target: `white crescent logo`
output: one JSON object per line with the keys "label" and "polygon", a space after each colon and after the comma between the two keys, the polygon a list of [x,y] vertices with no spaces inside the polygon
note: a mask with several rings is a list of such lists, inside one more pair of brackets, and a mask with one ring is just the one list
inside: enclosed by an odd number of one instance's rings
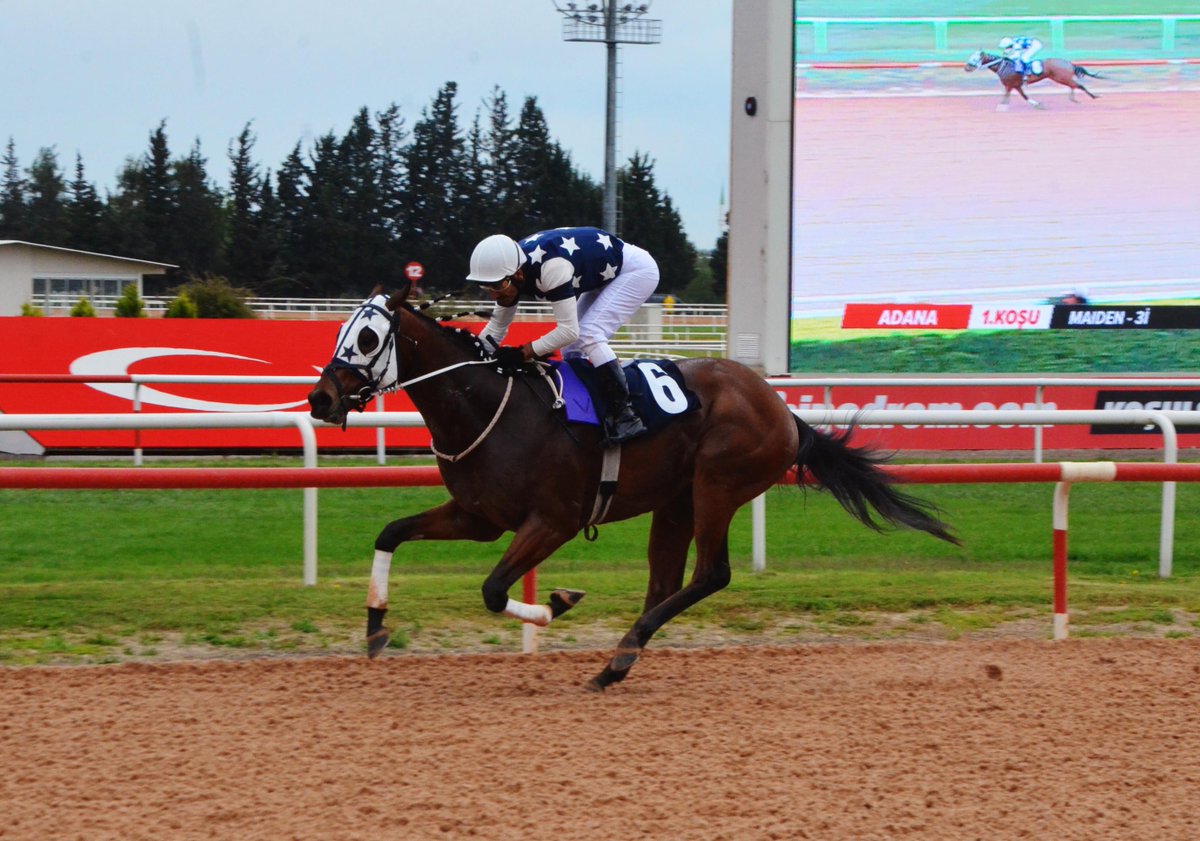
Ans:
{"label": "white crescent logo", "polygon": [[[264,360],[226,353],[185,348],[147,347],[126,347],[87,354],[74,360],[69,367],[70,373],[78,375],[128,375],[128,366],[140,361],[168,356],[195,356],[227,358],[266,364],[271,364]],[[220,412],[252,412],[284,410],[306,405],[306,400],[277,404],[248,404],[216,402],[174,395],[143,384],[140,388],[140,399],[143,403],[178,409]],[[98,391],[133,402],[135,394],[135,384],[114,384],[96,383],[87,385]]]}

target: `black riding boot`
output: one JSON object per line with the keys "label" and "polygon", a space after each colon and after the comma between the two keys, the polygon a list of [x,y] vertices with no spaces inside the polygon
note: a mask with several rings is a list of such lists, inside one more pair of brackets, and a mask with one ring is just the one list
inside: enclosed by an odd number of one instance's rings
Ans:
{"label": "black riding boot", "polygon": [[645,432],[644,424],[634,411],[630,402],[628,386],[624,373],[618,360],[611,360],[598,368],[600,384],[608,403],[608,412],[604,421],[607,445],[619,444]]}

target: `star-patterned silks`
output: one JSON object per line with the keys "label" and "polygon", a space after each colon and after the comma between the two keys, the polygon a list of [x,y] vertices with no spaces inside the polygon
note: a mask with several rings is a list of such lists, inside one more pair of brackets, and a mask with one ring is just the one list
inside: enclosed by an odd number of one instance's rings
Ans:
{"label": "star-patterned silks", "polygon": [[[624,242],[616,236],[596,227],[583,226],[579,227],[560,227],[541,231],[520,240],[522,251],[526,254],[525,277],[529,295],[542,300],[555,301],[572,294],[576,296],[599,289],[619,276],[623,262]],[[541,273],[544,267],[557,264],[560,260],[571,264],[570,272],[563,271],[561,266],[556,270],[555,279],[563,285],[550,289],[541,289]]]}

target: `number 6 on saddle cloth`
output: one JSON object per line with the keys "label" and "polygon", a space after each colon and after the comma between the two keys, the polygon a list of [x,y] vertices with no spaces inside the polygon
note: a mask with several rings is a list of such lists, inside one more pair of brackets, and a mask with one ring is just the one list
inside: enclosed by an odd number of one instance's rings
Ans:
{"label": "number 6 on saddle cloth", "polygon": [[[685,386],[682,375],[675,363],[669,360],[639,360],[624,366],[633,408],[642,419],[649,433],[656,432],[673,421],[699,408],[700,402],[694,393]],[[607,410],[603,390],[600,386],[596,370],[585,360],[572,358],[563,363],[555,362],[550,363],[561,379],[566,421],[600,426]]]}

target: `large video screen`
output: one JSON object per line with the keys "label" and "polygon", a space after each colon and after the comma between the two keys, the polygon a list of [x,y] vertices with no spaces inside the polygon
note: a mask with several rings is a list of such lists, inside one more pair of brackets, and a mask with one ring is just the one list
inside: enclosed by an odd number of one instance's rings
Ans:
{"label": "large video screen", "polygon": [[[1200,18],[1152,18],[1075,21],[1069,16],[1093,14],[1087,1],[1008,4],[930,0],[909,3],[796,1],[795,18],[790,371],[820,373],[1097,373],[1200,372],[1200,82]],[[1014,39],[1006,59],[1001,39]]]}

